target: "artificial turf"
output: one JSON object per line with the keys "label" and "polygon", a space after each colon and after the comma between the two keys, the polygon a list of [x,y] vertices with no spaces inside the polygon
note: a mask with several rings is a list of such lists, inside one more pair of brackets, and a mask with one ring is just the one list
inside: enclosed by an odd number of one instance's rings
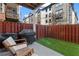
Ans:
{"label": "artificial turf", "polygon": [[59,40],[51,38],[41,38],[43,39],[39,39],[37,42],[45,46],[58,52],[66,56],[79,56],[79,45],[77,44],[72,43]]}

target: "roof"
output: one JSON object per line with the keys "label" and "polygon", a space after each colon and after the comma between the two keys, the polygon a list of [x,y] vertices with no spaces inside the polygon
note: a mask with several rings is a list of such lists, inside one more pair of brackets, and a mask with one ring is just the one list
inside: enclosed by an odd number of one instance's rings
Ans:
{"label": "roof", "polygon": [[40,6],[44,4],[45,3],[18,3],[18,4],[28,8],[33,9],[31,10],[35,9]]}

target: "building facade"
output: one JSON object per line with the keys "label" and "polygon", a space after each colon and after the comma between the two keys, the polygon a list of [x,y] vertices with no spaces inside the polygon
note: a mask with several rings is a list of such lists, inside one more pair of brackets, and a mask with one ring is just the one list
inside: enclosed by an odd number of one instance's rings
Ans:
{"label": "building facade", "polygon": [[[35,16],[37,24],[45,25],[58,24],[77,24],[77,19],[78,21],[77,16],[75,10],[74,12],[73,4],[67,3],[60,3],[62,4],[57,3],[53,3],[47,6],[42,9],[38,9],[36,12]],[[28,17],[30,18],[32,17]],[[28,19],[30,20],[32,19]]]}
{"label": "building facade", "polygon": [[[73,4],[67,3],[63,3],[65,4],[62,3],[60,4],[56,4],[52,5],[52,11],[53,9],[52,15],[53,13],[52,17],[53,15],[56,16],[51,19],[54,21],[54,23],[59,24],[77,24],[77,19],[78,21],[76,13],[74,9]],[[52,19],[56,18],[55,19],[55,20]]]}
{"label": "building facade", "polygon": [[34,14],[30,13],[23,19],[25,23],[29,24],[33,24],[33,15]]}
{"label": "building facade", "polygon": [[51,4],[46,7],[42,9],[41,14],[41,24],[44,25],[48,25],[52,24],[52,4]]}
{"label": "building facade", "polygon": [[12,3],[0,3],[0,21],[11,21],[9,20],[13,21],[11,20],[18,21],[19,19],[19,14],[18,10],[19,12],[18,4]]}

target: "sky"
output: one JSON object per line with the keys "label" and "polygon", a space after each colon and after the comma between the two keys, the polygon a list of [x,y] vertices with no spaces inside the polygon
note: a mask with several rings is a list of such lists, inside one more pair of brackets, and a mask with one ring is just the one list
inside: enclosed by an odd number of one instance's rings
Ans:
{"label": "sky", "polygon": [[[22,7],[20,7],[20,21],[24,22],[23,21],[23,18],[29,14],[31,11],[32,13],[32,10],[28,8]],[[78,20],[78,24],[79,22],[79,3],[74,3],[74,8],[77,14]],[[46,3],[48,4],[45,4],[41,7],[44,7],[50,4],[51,3]]]}
{"label": "sky", "polygon": [[77,14],[78,20],[78,24],[79,22],[79,3],[74,3],[74,8]]}
{"label": "sky", "polygon": [[31,12],[32,12],[32,10],[28,8],[26,8],[21,6],[20,9],[20,21],[23,22],[23,18],[26,16]]}

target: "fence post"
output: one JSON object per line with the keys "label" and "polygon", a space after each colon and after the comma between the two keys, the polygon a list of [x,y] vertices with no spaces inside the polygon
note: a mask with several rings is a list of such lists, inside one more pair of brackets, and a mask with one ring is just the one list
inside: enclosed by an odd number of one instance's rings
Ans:
{"label": "fence post", "polygon": [[35,33],[36,31],[36,21],[35,14],[35,10],[33,10],[33,29]]}
{"label": "fence post", "polygon": [[[33,10],[33,31],[36,33],[36,19],[35,14],[35,10]],[[36,36],[35,34],[35,39],[36,37]]]}

